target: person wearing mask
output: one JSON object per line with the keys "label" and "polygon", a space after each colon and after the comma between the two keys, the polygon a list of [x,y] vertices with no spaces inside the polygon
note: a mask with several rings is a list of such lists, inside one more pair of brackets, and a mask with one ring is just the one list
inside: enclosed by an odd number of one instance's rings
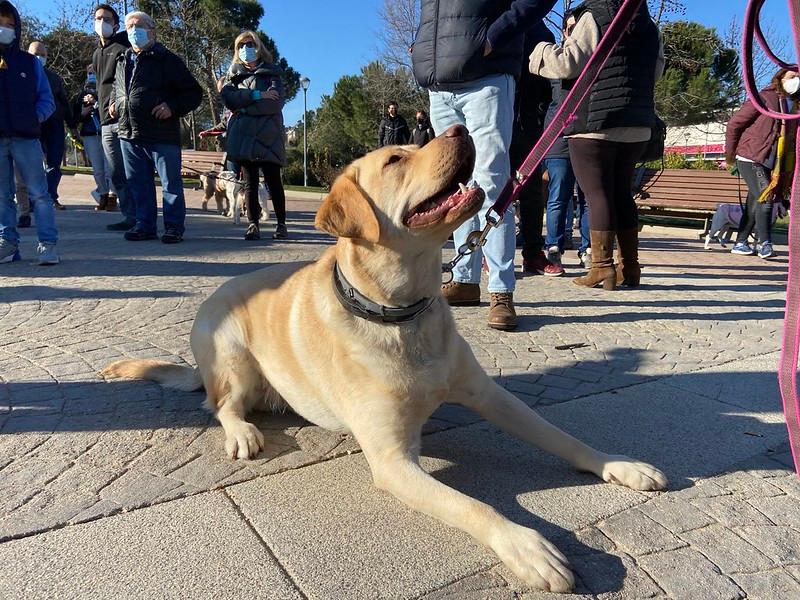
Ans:
{"label": "person wearing mask", "polygon": [[70,103],[67,97],[63,79],[56,73],[46,67],[48,56],[47,46],[43,42],[34,41],[29,44],[28,52],[36,57],[41,63],[44,68],[55,102],[56,108],[53,114],[42,125],[41,142],[44,150],[48,188],[50,194],[57,209],[61,210],[65,208],[58,200],[58,187],[62,176],[61,167],[65,152],[65,123],[71,123],[72,119]]}
{"label": "person wearing mask", "polygon": [[135,226],[124,234],[127,241],[143,241],[157,238],[157,202],[154,171],[158,171],[162,191],[164,230],[161,241],[166,244],[174,244],[183,241],[186,210],[183,183],[181,176],[181,138],[180,119],[198,106],[202,99],[202,89],[181,58],[168,50],[156,40],[156,23],[147,13],[135,11],[126,15],[124,23],[131,47],[117,59],[115,79],[109,113],[113,118],[118,118],[118,134],[124,162],[129,194],[136,208]]}
{"label": "person wearing mask", "polygon": [[[435,131],[445,131],[454,124],[466,125],[475,144],[476,162],[472,178],[485,192],[485,204],[477,215],[460,226],[453,234],[455,248],[462,246],[471,231],[484,229],[486,211],[494,204],[511,173],[509,154],[513,128],[515,88],[522,69],[524,33],[545,17],[556,0],[453,0],[449,2],[422,0],[420,24],[412,50],[413,73],[418,84],[429,91],[431,123]],[[453,270],[453,281],[443,287],[443,293],[450,305],[474,305],[480,302],[481,263],[484,256],[489,269],[488,288],[490,294],[489,327],[500,330],[513,330],[518,325],[513,298],[515,282],[514,262],[516,239],[513,206],[509,208],[499,226],[491,231],[484,246],[464,259]]]}
{"label": "person wearing mask", "polygon": [[225,105],[233,114],[228,123],[226,137],[227,159],[239,165],[243,171],[247,195],[247,213],[249,225],[244,237],[247,241],[260,239],[259,221],[261,214],[258,193],[261,171],[273,203],[277,224],[273,239],[287,239],[285,196],[280,169],[286,163],[285,139],[282,110],[285,98],[281,70],[274,62],[271,54],[264,46],[258,35],[251,31],[244,31],[234,41],[233,62],[228,72],[227,81],[222,90],[222,98]]}
{"label": "person wearing mask", "polygon": [[59,262],[56,246],[58,239],[53,202],[48,190],[40,138],[42,124],[55,112],[55,102],[42,63],[19,46],[22,25],[19,13],[11,2],[0,0],[0,183],[0,246],[0,264],[20,260],[16,210],[14,202],[14,167],[18,171],[33,204],[39,243],[37,249],[39,265],[53,265]]}
{"label": "person wearing mask", "polygon": [[[94,10],[94,29],[99,38],[99,44],[92,57],[92,67],[97,79],[97,91],[101,129],[101,138],[103,149],[109,169],[109,174],[122,216],[122,221],[108,225],[107,229],[114,231],[128,231],[136,224],[136,208],[129,196],[124,163],[118,135],[118,125],[117,118],[109,113],[109,106],[112,102],[112,93],[115,79],[117,59],[130,47],[127,32],[119,30],[120,22],[119,15],[113,7],[107,4],[100,4]],[[107,204],[106,210],[111,211],[116,210],[117,206],[112,197]]]}
{"label": "person wearing mask", "polygon": [[410,143],[422,147],[436,137],[435,133],[430,124],[429,118],[426,112],[422,110],[416,112],[416,125],[411,134]]}
{"label": "person wearing mask", "polygon": [[102,145],[102,130],[96,84],[97,78],[90,65],[87,70],[87,75],[83,90],[74,98],[72,111],[74,118],[74,125],[83,143],[87,157],[92,168],[96,186],[91,195],[97,204],[95,208],[96,211],[104,211],[108,209],[111,192],[111,184],[109,176],[109,171]]}
{"label": "person wearing mask", "polygon": [[[655,118],[654,87],[664,68],[663,49],[658,29],[644,2],[635,17],[593,84],[588,98],[564,132],[567,137],[572,166],[579,185],[585,193],[589,208],[592,265],[586,276],[573,280],[577,285],[614,290],[618,285],[639,286],[641,270],[638,259],[638,212],[630,190],[636,163],[650,138]],[[529,58],[529,71],[552,79],[561,79],[566,94],[584,68],[624,0],[586,0],[565,18],[566,36],[561,46],[547,43],[538,44]],[[614,267],[613,250],[615,237],[619,248],[618,269]]]}
{"label": "person wearing mask", "polygon": [[[775,203],[789,195],[791,188],[797,120],[780,121],[758,112],[750,99],[729,120],[726,127],[726,161],[728,165],[735,165],[748,187],[746,208],[741,219],[735,244],[730,252],[739,255],[757,255],[764,260],[777,256],[771,238]],[[782,113],[797,112],[800,98],[800,77],[796,71],[779,69],[768,86],[758,92],[768,108],[773,111]],[[747,240],[755,227],[759,240],[759,247],[753,248]]]}
{"label": "person wearing mask", "polygon": [[383,117],[379,125],[378,139],[378,147],[382,147],[388,145],[401,145],[408,144],[410,139],[410,132],[406,120],[398,114],[398,104],[394,101],[389,101],[387,108],[387,116]]}

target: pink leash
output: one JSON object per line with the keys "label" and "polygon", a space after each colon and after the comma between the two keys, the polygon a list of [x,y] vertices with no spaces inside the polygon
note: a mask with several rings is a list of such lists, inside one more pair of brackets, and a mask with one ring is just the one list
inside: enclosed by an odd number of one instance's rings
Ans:
{"label": "pink leash", "polygon": [[[789,227],[789,263],[783,341],[778,376],[791,448],[796,472],[800,477],[800,403],[797,391],[797,368],[800,355],[800,267],[797,263],[798,244],[800,244],[800,211],[797,206],[800,201],[800,161],[796,161],[792,188]],[[776,119],[787,120],[800,120],[800,114],[790,114],[777,113],[768,109],[758,93],[753,70],[752,54],[753,38],[757,39],[767,55],[782,68],[797,70],[797,66],[782,61],[772,52],[765,40],[760,27],[760,12],[765,0],[750,0],[746,11],[742,47],[743,76],[748,96],[756,108],[762,113]],[[800,0],[788,0],[796,53],[800,60]],[[796,136],[796,156],[800,158],[800,136]]]}

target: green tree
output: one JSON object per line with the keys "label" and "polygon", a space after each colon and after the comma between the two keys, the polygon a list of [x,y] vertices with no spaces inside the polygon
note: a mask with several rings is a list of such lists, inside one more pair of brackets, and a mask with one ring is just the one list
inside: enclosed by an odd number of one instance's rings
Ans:
{"label": "green tree", "polygon": [[726,46],[715,30],[694,22],[676,21],[664,25],[662,30],[666,63],[665,75],[656,85],[656,109],[668,125],[682,125],[706,122],[724,117],[738,102],[740,79],[738,72],[738,58],[735,50]]}

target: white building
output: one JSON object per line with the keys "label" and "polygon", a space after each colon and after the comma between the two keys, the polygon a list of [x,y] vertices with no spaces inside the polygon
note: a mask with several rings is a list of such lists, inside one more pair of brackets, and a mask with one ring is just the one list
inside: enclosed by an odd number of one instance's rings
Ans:
{"label": "white building", "polygon": [[676,127],[668,127],[665,143],[665,150],[672,153],[683,154],[690,158],[700,158],[713,160],[724,158],[725,132],[726,124],[711,122],[702,124]]}

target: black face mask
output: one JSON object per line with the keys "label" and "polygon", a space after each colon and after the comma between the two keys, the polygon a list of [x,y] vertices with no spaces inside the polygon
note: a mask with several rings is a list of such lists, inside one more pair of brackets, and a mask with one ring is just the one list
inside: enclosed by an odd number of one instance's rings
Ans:
{"label": "black face mask", "polygon": [[417,123],[420,125],[424,125],[425,124],[425,120],[423,119],[417,119]]}

